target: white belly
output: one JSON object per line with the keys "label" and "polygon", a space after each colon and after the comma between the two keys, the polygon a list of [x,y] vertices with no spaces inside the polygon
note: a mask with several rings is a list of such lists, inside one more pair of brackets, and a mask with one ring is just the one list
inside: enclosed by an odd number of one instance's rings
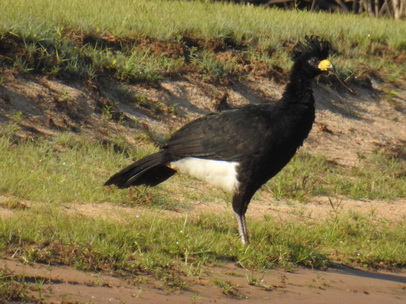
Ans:
{"label": "white belly", "polygon": [[187,174],[194,177],[204,181],[215,186],[219,187],[228,192],[233,193],[237,190],[239,183],[237,179],[237,166],[240,164],[237,162],[231,162],[215,160],[211,160],[189,157],[170,163],[171,168],[176,170],[181,173]]}

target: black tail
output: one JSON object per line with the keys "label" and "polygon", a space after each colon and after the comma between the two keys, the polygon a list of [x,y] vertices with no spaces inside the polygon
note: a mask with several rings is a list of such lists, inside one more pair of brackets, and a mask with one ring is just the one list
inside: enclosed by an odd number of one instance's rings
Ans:
{"label": "black tail", "polygon": [[176,173],[176,171],[166,166],[168,162],[165,156],[165,151],[160,151],[162,152],[155,153],[135,162],[114,175],[103,185],[115,185],[119,188],[126,188],[131,186],[135,186],[143,184],[150,186],[154,186],[164,181]]}

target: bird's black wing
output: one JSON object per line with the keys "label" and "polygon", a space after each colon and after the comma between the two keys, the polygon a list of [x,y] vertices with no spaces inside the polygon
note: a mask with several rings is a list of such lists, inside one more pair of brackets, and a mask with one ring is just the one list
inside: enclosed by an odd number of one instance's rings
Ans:
{"label": "bird's black wing", "polygon": [[[269,106],[264,108],[256,106],[246,106],[246,107],[210,114],[191,122],[180,129],[170,138],[165,148],[171,155],[174,160],[186,157],[194,157],[232,161],[239,161],[245,156],[260,153],[258,150],[262,149],[264,141],[273,137],[269,135],[272,131],[272,124],[269,113],[272,113],[272,107]],[[268,147],[273,143],[267,142]]]}

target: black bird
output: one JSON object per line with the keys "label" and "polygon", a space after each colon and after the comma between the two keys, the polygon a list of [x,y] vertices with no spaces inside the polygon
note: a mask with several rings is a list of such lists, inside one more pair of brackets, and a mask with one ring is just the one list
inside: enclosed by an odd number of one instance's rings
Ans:
{"label": "black bird", "polygon": [[333,65],[327,60],[331,47],[329,42],[316,36],[307,36],[304,41],[295,44],[292,57],[294,64],[291,71],[289,82],[279,102],[245,106],[206,115],[187,124],[174,133],[165,146],[158,152],[139,160],[112,176],[104,185],[115,185],[119,188],[142,185],[154,186],[166,180],[177,172],[188,174],[217,186],[233,194],[232,205],[237,218],[240,237],[244,244],[248,242],[245,213],[253,195],[261,186],[274,176],[289,162],[310,132],[315,118],[314,100],[311,82],[314,77],[322,73],[333,69]]}

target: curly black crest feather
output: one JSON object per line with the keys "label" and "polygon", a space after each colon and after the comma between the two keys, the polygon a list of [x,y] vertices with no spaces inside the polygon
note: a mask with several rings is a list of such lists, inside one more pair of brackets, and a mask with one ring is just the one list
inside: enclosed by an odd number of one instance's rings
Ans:
{"label": "curly black crest feather", "polygon": [[301,58],[313,57],[317,57],[321,59],[326,59],[331,51],[332,50],[331,45],[328,41],[323,38],[316,36],[305,36],[305,42],[298,42],[294,47],[292,56],[294,61],[295,61]]}

